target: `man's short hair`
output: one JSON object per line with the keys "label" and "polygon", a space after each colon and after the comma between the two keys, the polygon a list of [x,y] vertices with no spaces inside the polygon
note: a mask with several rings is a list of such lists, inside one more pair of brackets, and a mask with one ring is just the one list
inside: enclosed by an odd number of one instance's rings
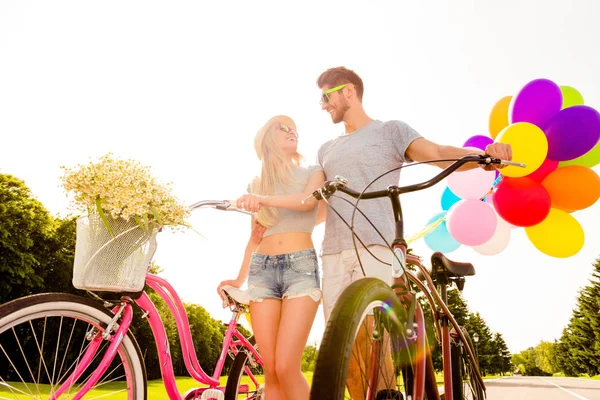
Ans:
{"label": "man's short hair", "polygon": [[325,85],[331,88],[347,83],[350,83],[354,85],[358,98],[362,102],[364,87],[362,79],[353,71],[341,66],[328,69],[320,75],[317,81],[318,87],[322,89]]}

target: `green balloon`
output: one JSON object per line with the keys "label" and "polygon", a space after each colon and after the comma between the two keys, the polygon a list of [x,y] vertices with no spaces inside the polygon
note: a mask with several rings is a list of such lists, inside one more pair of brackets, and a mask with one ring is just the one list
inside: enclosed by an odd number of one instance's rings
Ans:
{"label": "green balloon", "polygon": [[562,109],[573,106],[578,105],[583,105],[584,101],[583,97],[580,92],[576,89],[572,87],[568,86],[560,86],[561,91],[563,99]]}
{"label": "green balloon", "polygon": [[561,162],[559,163],[559,167],[570,165],[579,165],[591,168],[599,164],[600,162],[600,142],[598,142],[595,147],[585,154],[575,159]]}

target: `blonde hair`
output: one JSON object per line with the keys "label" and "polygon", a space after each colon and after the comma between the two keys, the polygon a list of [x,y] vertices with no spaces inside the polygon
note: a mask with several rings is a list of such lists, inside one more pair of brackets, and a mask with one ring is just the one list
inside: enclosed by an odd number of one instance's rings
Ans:
{"label": "blonde hair", "polygon": [[[253,194],[264,195],[275,195],[275,190],[278,187],[283,189],[285,193],[287,187],[297,181],[293,178],[292,169],[299,166],[302,158],[301,154],[297,152],[290,157],[280,149],[275,140],[275,135],[281,123],[289,125],[295,130],[295,125],[292,119],[286,116],[281,115],[272,118],[259,130],[256,136],[254,145],[258,157],[261,161],[261,175],[253,179],[249,186],[249,192]],[[279,214],[277,208],[273,207],[263,207],[259,212],[254,214],[259,223],[268,228],[277,224],[279,220]]]}

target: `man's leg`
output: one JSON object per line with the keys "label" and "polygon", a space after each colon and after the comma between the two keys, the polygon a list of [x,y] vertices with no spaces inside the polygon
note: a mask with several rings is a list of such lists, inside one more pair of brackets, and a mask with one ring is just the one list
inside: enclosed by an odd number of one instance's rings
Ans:
{"label": "man's leg", "polygon": [[322,282],[323,304],[323,311],[326,325],[337,301],[345,288],[351,283],[350,278],[350,274],[345,267],[342,253],[326,255],[321,257],[323,274]]}
{"label": "man's leg", "polygon": [[[349,369],[348,386],[353,398],[363,398],[352,395],[353,391],[358,395],[363,396],[366,377],[372,369],[371,360],[364,360],[365,357],[371,357],[372,336],[374,325],[373,316],[367,316],[356,338]],[[359,255],[362,266],[355,257],[351,272],[351,282],[356,281],[366,276],[380,279],[390,285],[393,281],[391,267],[379,261],[390,262],[392,257],[391,251],[383,246],[370,246],[369,250],[380,260],[375,259],[366,249],[359,249]],[[377,390],[392,389],[397,389],[395,374],[391,353],[391,348],[389,340],[389,336],[386,332],[381,341],[381,352],[379,363],[380,369]]]}

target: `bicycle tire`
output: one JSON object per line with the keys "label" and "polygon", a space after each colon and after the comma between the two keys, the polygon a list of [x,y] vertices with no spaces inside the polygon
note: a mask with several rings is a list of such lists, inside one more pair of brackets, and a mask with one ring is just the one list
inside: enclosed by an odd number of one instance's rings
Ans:
{"label": "bicycle tire", "polygon": [[[241,383],[241,379],[244,373],[244,368],[248,362],[249,356],[247,352],[242,348],[235,357],[233,362],[230,368],[226,383],[225,400],[238,400],[239,392],[239,388]],[[257,398],[258,388],[249,395],[245,398],[252,399]],[[256,347],[254,336],[251,336],[248,340],[250,344]]]}
{"label": "bicycle tire", "polygon": [[[479,381],[474,375],[475,370],[470,357],[464,348],[465,344],[461,342],[460,338],[456,335],[453,339],[451,345],[452,383],[453,398],[457,400],[460,399],[481,400],[485,400],[484,391]],[[465,328],[460,327],[466,339],[466,345],[470,347],[474,353],[474,347],[469,334]],[[474,354],[475,359],[477,362],[477,355]]]}
{"label": "bicycle tire", "polygon": [[[390,319],[398,321],[397,329],[387,326],[390,343],[397,343],[393,340],[404,340],[400,333],[403,325],[400,321],[404,321],[404,307],[390,286],[377,278],[363,278],[353,283],[346,288],[337,302],[329,319],[318,353],[312,384],[310,396],[311,400],[338,400],[343,399],[345,395],[349,364],[355,338],[361,325],[361,321],[365,318],[370,307],[376,304],[385,304],[386,314],[393,315]],[[399,366],[395,366],[397,371]]]}
{"label": "bicycle tire", "polygon": [[[80,354],[68,352],[74,333],[88,332],[91,326],[102,331],[115,315],[95,301],[76,295],[64,293],[46,293],[19,298],[0,306],[0,358],[5,366],[0,373],[0,381],[13,383],[7,386],[10,394],[18,398],[20,387],[25,387],[33,394],[30,387],[35,387],[40,395],[40,384],[48,380],[51,384],[50,390],[55,390],[62,384],[61,379],[67,380],[70,376],[70,372],[79,361],[72,361],[73,353],[78,357],[83,355],[82,348],[87,340],[83,334],[80,349],[76,343],[72,349]],[[123,339],[114,360],[106,371],[107,376],[101,377],[95,387],[116,381],[124,376],[127,386],[122,390],[123,385],[118,382],[107,387],[116,386],[115,392],[127,391],[129,400],[147,400],[147,385],[145,365],[138,345],[134,337],[129,332]],[[21,349],[21,355],[27,367],[23,372],[16,371],[16,375],[31,377],[34,382],[26,382],[22,377],[20,383],[16,383],[10,378],[15,376],[13,361],[9,356],[17,353],[7,349],[15,340]],[[56,372],[60,344],[64,343],[61,339],[63,332],[70,332],[70,336],[66,344],[67,348],[61,351],[62,360],[57,376]],[[42,341],[48,340],[48,346],[56,346],[53,365],[44,361],[46,353],[52,356],[50,350],[45,351],[44,341],[40,344],[40,336]],[[101,357],[97,352],[97,357],[90,362],[90,366],[80,378],[82,380],[94,371],[93,364],[98,362]],[[58,317],[60,322],[58,337],[54,340],[55,326]],[[72,365],[62,374],[66,359]],[[36,382],[31,366],[38,367]],[[112,374],[121,371],[125,375],[115,378]],[[70,328],[67,318],[73,318],[74,322]],[[36,334],[38,328],[44,329],[43,335]],[[51,378],[48,366],[53,366]],[[13,373],[8,372],[10,364]],[[35,354],[35,345],[39,354]],[[103,382],[104,378],[111,380]],[[82,384],[79,379],[76,383]],[[28,357],[35,356],[33,360]],[[39,361],[34,359],[39,356]]]}

